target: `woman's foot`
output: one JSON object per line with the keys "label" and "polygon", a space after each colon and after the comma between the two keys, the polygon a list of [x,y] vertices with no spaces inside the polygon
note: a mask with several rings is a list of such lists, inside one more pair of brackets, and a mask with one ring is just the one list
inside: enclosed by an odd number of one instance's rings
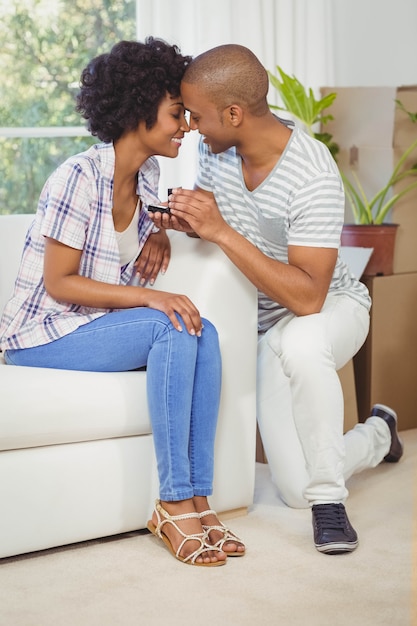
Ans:
{"label": "woman's foot", "polygon": [[203,529],[206,531],[209,543],[223,551],[228,556],[244,556],[246,549],[244,543],[229,529],[220,522],[215,511],[211,510],[206,497],[196,496],[193,499],[196,511],[199,513]]}
{"label": "woman's foot", "polygon": [[152,519],[148,524],[148,529],[154,534],[161,538],[173,554],[180,560],[187,563],[204,566],[224,565],[226,561],[226,553],[219,548],[209,544],[198,513],[195,509],[193,499],[173,502],[157,501],[155,510],[152,515]]}

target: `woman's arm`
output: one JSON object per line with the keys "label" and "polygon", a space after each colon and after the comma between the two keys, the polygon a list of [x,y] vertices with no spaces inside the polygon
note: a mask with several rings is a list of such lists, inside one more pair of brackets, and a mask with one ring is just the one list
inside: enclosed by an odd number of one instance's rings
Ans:
{"label": "woman's arm", "polygon": [[153,286],[159,272],[165,273],[169,264],[171,252],[170,241],[164,229],[160,229],[157,233],[150,234],[140,253],[135,263],[135,271],[139,278],[142,286],[149,282]]}
{"label": "woman's arm", "polygon": [[95,308],[120,309],[120,308],[149,307],[162,311],[167,315],[177,330],[181,330],[176,314],[180,315],[189,333],[200,335],[202,326],[201,317],[197,309],[187,296],[165,292],[137,286],[113,285],[79,275],[79,268],[82,251],[68,246],[50,238],[45,238],[44,277],[45,288],[49,295],[57,301]]}

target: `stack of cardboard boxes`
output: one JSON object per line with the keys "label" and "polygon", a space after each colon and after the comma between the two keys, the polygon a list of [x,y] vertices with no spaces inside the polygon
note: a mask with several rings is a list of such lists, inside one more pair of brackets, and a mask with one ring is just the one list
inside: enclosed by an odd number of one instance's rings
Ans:
{"label": "stack of cardboard boxes", "polygon": [[[416,321],[417,295],[417,188],[401,198],[394,206],[389,220],[399,225],[395,247],[393,275],[387,276],[362,277],[368,287],[373,301],[370,332],[364,345],[354,359],[356,390],[359,421],[364,421],[369,415],[370,408],[376,403],[386,404],[394,408],[398,414],[399,426],[402,430],[417,427],[417,325]],[[329,111],[335,119],[327,123],[324,130],[332,134],[341,149],[336,162],[347,175],[353,164],[367,194],[376,193],[388,180],[399,157],[417,136],[417,125],[395,104],[397,99],[401,101],[407,111],[417,113],[417,86],[397,87],[321,88],[322,96],[335,91],[337,96]],[[410,168],[417,161],[417,150],[410,155],[407,163]],[[352,222],[353,218],[347,205],[345,222]],[[401,190],[399,185],[394,191]]]}

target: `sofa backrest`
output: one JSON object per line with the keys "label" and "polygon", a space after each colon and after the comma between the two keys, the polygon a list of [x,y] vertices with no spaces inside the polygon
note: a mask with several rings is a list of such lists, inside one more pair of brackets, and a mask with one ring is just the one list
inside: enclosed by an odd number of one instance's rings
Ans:
{"label": "sofa backrest", "polygon": [[34,214],[16,214],[14,215],[0,215],[0,313],[2,312],[5,305],[12,293],[15,280],[18,270],[26,233],[34,218]]}

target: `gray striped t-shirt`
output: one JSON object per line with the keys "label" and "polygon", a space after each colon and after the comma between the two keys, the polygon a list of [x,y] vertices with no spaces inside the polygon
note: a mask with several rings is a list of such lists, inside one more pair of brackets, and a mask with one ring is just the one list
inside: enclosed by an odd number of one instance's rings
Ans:
{"label": "gray striped t-shirt", "polygon": [[[248,191],[243,178],[241,159],[234,147],[220,154],[212,154],[208,145],[200,141],[199,150],[200,156],[197,186],[213,193],[224,219],[238,232],[250,241],[267,256],[288,264],[288,245],[331,248],[339,248],[341,231],[344,219],[344,191],[337,165],[326,146],[297,127],[292,132],[289,142],[275,167],[264,181],[254,191]],[[371,303],[367,287],[354,277],[339,255],[331,282],[330,292],[347,294],[361,303],[369,310]],[[259,329],[262,333],[272,326],[288,310],[259,291]]]}

